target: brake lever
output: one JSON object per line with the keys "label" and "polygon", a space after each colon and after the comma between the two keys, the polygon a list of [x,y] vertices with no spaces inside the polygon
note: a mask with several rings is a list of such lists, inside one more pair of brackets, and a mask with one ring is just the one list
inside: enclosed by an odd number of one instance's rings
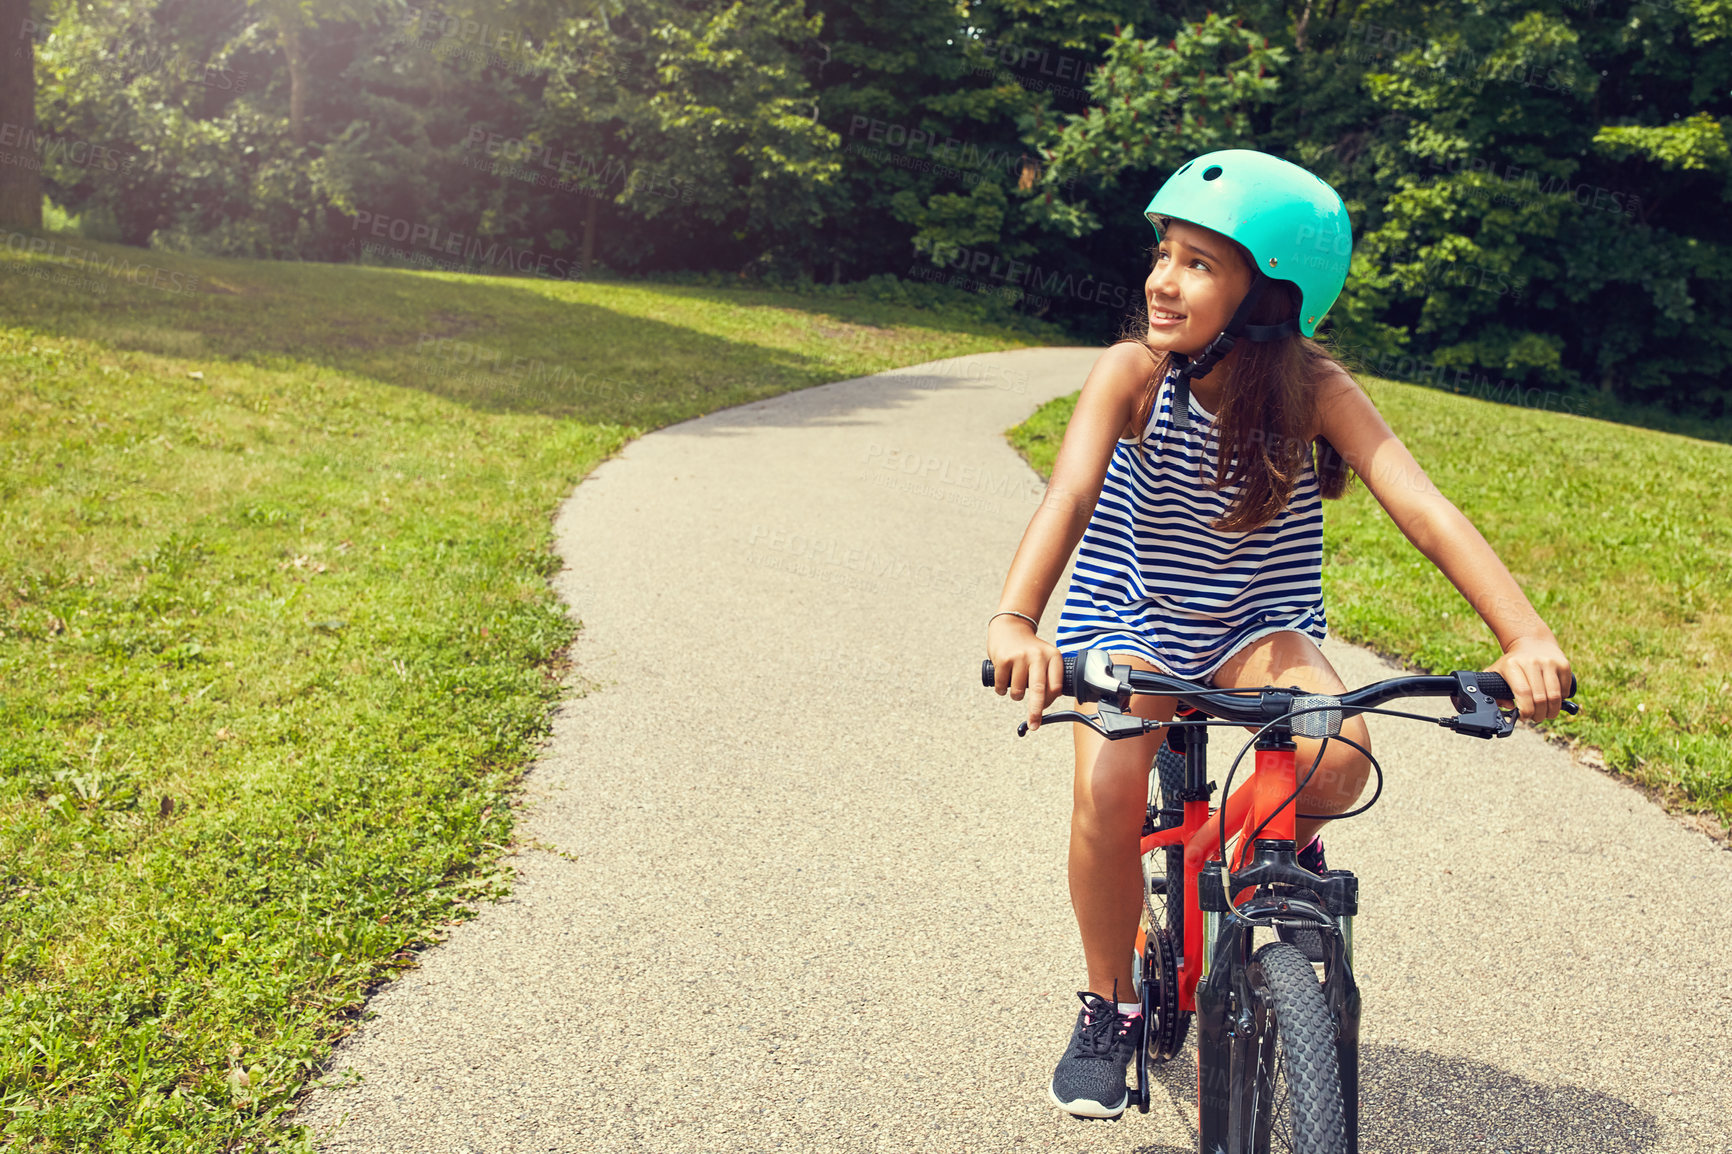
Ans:
{"label": "brake lever", "polygon": [[[1518,707],[1503,708],[1498,706],[1487,697],[1486,701],[1473,703],[1473,707],[1465,710],[1455,717],[1437,719],[1439,724],[1453,731],[1487,739],[1509,737],[1522,716]],[[1579,712],[1579,706],[1566,698],[1562,703],[1562,709],[1573,715]]]}
{"label": "brake lever", "polygon": [[[1561,701],[1560,705],[1561,711],[1574,715],[1580,713],[1580,706],[1572,700],[1566,698]],[[1499,708],[1499,713],[1515,720],[1520,720],[1520,708],[1513,706],[1507,709]]]}
{"label": "brake lever", "polygon": [[[1069,721],[1083,723],[1110,741],[1147,732],[1151,725],[1148,719],[1125,713],[1104,701],[1099,703],[1099,712],[1093,715],[1071,710],[1064,710],[1041,715],[1041,723]],[[1018,724],[1017,733],[1019,737],[1026,736],[1029,724],[1025,721]],[[1160,723],[1151,723],[1157,728]]]}
{"label": "brake lever", "polygon": [[[1561,701],[1560,709],[1574,716],[1580,712],[1580,706],[1571,699],[1566,698]],[[1520,715],[1519,708],[1513,706],[1507,710],[1499,706],[1499,712],[1519,719]]]}

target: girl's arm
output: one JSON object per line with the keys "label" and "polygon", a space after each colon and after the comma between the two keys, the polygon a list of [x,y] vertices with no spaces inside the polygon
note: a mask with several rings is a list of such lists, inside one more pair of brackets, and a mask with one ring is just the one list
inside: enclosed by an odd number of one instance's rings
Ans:
{"label": "girl's arm", "polygon": [[[1038,620],[1094,510],[1114,448],[1152,374],[1149,355],[1129,344],[1112,346],[1099,358],[1085,382],[1067,427],[1043,499],[1032,517],[1010,567],[998,608],[1020,612]],[[1030,730],[1038,728],[1041,710],[1062,693],[1062,659],[1057,648],[1037,637],[1034,627],[1016,616],[997,616],[988,624],[988,655],[995,665],[995,691],[1021,701],[1028,690]]]}
{"label": "girl's arm", "polygon": [[1360,387],[1342,373],[1331,378],[1319,397],[1320,432],[1339,452],[1414,546],[1438,567],[1494,632],[1504,653],[1489,669],[1505,677],[1523,717],[1546,719],[1557,716],[1570,678],[1570,665],[1551,630],[1539,616],[1501,560],[1462,512],[1436,488]]}

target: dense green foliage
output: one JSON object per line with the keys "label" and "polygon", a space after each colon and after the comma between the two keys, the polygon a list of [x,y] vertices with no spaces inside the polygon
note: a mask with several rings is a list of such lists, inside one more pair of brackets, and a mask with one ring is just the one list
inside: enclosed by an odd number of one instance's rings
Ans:
{"label": "dense green foliage", "polygon": [[[1711,813],[1732,829],[1732,715],[1725,655],[1732,646],[1732,572],[1723,561],[1732,540],[1732,447],[1555,412],[1519,409],[1361,375],[1360,381],[1427,473],[1487,538],[1557,636],[1579,681],[1581,713],[1538,723],[1542,730],[1601,749],[1607,765],[1684,809]],[[1443,574],[1408,542],[1362,483],[1354,483],[1342,500],[1326,502],[1323,578],[1331,636],[1364,644],[1430,672],[1487,668],[1499,655],[1497,640]],[[1008,434],[1041,476],[1048,476],[1075,402],[1076,393],[1050,402]]]}
{"label": "dense green foliage", "polygon": [[100,5],[53,0],[36,28],[44,181],[55,202],[92,235],[213,253],[514,270],[551,278],[710,269],[772,280],[948,279],[1097,340],[1137,311],[1151,233],[1139,210],[1173,166],[1205,148],[1253,146],[1308,165],[1342,192],[1357,224],[1353,276],[1329,322],[1384,373],[1551,389],[1715,419],[1724,415],[1732,362],[1732,157],[1722,122],[1732,104],[1732,12],[1722,0],[1498,0],[1470,7],[1413,0],[1251,0],[1224,16],[1199,3],[881,0],[603,0],[574,7],[542,0],[464,0],[435,9],[391,0],[132,0]]}
{"label": "dense green foliage", "polygon": [[[556,655],[575,628],[550,592],[549,513],[585,472],[637,431],[796,388],[942,357],[1053,339],[1009,332],[885,301],[685,288],[621,287],[162,256],[162,285],[101,272],[105,261],[139,253],[96,244],[85,257],[0,255],[0,1149],[59,1151],[249,1150],[290,1139],[280,1116],[355,1018],[365,994],[495,883],[499,848],[511,841],[513,788],[564,682]],[[929,310],[944,290],[921,288]]]}

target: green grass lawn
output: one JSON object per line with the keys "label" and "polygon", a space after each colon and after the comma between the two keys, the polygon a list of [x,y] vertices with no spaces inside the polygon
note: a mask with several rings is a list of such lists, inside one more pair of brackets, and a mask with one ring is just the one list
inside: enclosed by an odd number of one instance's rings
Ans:
{"label": "green grass lawn", "polygon": [[[1648,787],[1673,808],[1715,815],[1722,827],[1732,824],[1732,562],[1732,445],[1559,413],[1501,405],[1423,387],[1360,377],[1378,408],[1437,485],[1483,533],[1558,637],[1579,681],[1580,714],[1538,723],[1545,732],[1601,750],[1606,766]],[[1495,637],[1441,573],[1405,539],[1362,484],[1356,481],[1342,500],[1326,502],[1324,585],[1332,635],[1374,648],[1429,672],[1485,668],[1500,655]],[[1008,435],[1037,471],[1048,476],[1076,394],[1049,403]]]}
{"label": "green grass lawn", "polygon": [[[376,985],[503,881],[497,859],[512,835],[512,789],[570,678],[557,657],[574,630],[550,592],[550,517],[559,500],[596,464],[640,431],[760,397],[929,359],[1067,339],[1052,329],[994,326],[969,300],[922,288],[918,307],[828,293],[812,297],[688,286],[599,285],[343,267],[188,259],[74,242],[79,248],[148,262],[174,276],[116,277],[90,263],[0,249],[0,1145],[47,1151],[240,1150],[302,1145],[283,1114]],[[1684,806],[1731,816],[1727,716],[1729,446],[1371,381],[1374,399],[1442,487],[1486,533],[1563,640],[1583,682],[1583,714],[1546,727],[1605,749],[1608,761]],[[1329,509],[1327,583],[1334,631],[1430,668],[1483,667],[1497,654],[1491,636],[1359,487]],[[1014,437],[1044,473],[1070,408],[1063,400],[1043,409]]]}
{"label": "green grass lawn", "polygon": [[349,267],[196,260],[78,243],[180,276],[119,279],[84,263],[0,249],[0,1065],[0,1145],[41,1151],[246,1150],[305,1145],[283,1115],[375,987],[477,897],[499,888],[498,857],[512,835],[512,790],[567,679],[557,656],[575,631],[550,591],[550,518],[558,502],[595,465],[640,431],[767,395],[935,358],[1062,339],[1051,330],[1011,331],[943,312],[850,298],[498,279]]}

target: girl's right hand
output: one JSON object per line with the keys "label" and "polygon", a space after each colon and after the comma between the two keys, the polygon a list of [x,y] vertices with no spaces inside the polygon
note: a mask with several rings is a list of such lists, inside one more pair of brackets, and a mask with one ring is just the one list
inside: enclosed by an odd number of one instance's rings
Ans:
{"label": "girl's right hand", "polygon": [[993,619],[989,626],[987,653],[993,664],[996,694],[1003,695],[1008,691],[1013,700],[1022,701],[1027,696],[1030,710],[1028,724],[1030,732],[1039,728],[1041,711],[1063,693],[1063,658],[1056,647],[1038,637],[1032,626],[1018,617],[1002,616]]}

